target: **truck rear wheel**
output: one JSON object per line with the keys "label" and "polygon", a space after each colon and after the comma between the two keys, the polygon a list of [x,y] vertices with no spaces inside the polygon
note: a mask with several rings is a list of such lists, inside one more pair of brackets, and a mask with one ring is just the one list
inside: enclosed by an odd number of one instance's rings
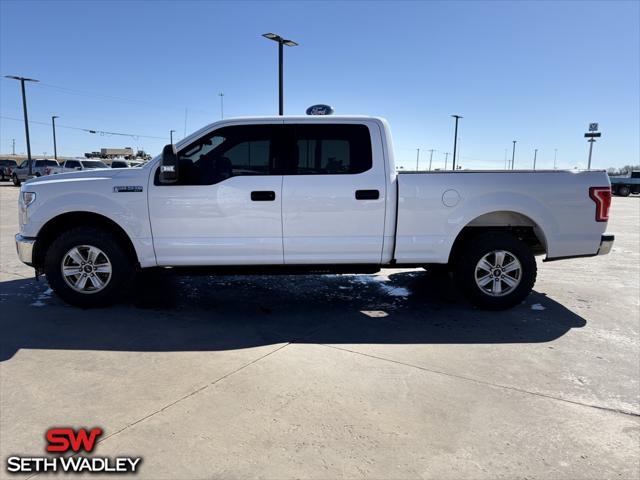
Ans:
{"label": "truck rear wheel", "polygon": [[21,182],[20,181],[16,174],[14,173],[12,177],[12,181],[14,186],[20,186]]}
{"label": "truck rear wheel", "polygon": [[522,302],[531,291],[535,282],[537,271],[535,258],[531,249],[527,244],[510,234],[499,232],[489,232],[471,238],[464,247],[459,257],[455,260],[454,271],[454,277],[458,286],[473,305],[490,310],[501,310],[510,308]]}
{"label": "truck rear wheel", "polygon": [[626,197],[630,195],[631,191],[630,187],[627,185],[620,185],[617,190],[617,194],[620,196]]}
{"label": "truck rear wheel", "polygon": [[106,230],[93,227],[78,227],[61,234],[49,247],[45,256],[44,269],[48,281],[51,287],[61,299],[70,304],[87,308],[107,305],[113,303],[130,283],[133,277],[134,271],[132,264],[118,238]]}

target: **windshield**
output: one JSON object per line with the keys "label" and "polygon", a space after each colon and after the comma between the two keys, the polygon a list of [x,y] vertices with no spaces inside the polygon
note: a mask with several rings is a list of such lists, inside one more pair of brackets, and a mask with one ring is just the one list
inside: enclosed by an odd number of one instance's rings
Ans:
{"label": "windshield", "polygon": [[82,164],[85,169],[108,168],[106,164],[101,161],[97,161],[91,160],[93,161],[82,161]]}

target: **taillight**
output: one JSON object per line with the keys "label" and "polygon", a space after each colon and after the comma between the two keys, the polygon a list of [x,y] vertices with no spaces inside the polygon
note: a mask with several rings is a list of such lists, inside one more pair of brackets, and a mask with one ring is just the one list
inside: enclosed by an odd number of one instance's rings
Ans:
{"label": "taillight", "polygon": [[609,210],[611,202],[611,187],[590,187],[589,192],[590,197],[596,204],[596,209],[595,220],[598,222],[604,222],[608,221],[609,215]]}

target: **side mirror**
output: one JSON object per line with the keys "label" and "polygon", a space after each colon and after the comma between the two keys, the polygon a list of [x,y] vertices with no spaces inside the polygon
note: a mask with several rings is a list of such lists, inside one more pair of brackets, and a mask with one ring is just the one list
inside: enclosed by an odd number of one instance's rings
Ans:
{"label": "side mirror", "polygon": [[160,167],[159,182],[162,184],[173,184],[177,182],[179,177],[178,174],[178,157],[174,144],[168,144],[163,149],[161,157]]}

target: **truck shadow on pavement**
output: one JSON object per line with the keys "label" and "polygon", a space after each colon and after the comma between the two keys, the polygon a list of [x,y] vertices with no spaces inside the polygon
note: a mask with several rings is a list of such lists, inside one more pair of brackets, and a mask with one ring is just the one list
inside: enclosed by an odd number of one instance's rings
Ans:
{"label": "truck shadow on pavement", "polygon": [[53,294],[44,280],[21,279],[0,283],[1,333],[0,362],[9,359],[20,349],[48,349],[134,351],[150,352],[231,350],[278,343],[369,344],[476,344],[549,342],[586,323],[584,319],[541,293],[533,292],[522,305],[504,312],[489,312],[474,309],[459,298],[448,277],[415,270],[382,275],[179,277],[157,273],[140,278],[127,300],[110,308],[84,310],[66,305]]}

